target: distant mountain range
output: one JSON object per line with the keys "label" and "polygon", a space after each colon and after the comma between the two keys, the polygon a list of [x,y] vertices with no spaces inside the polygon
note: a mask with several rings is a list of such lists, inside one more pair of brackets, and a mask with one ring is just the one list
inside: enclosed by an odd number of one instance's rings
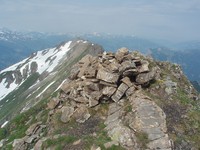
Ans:
{"label": "distant mountain range", "polygon": [[155,58],[159,60],[166,61],[170,61],[176,63],[181,64],[184,71],[190,80],[200,82],[200,69],[198,69],[200,63],[199,59],[200,53],[200,41],[193,41],[175,44],[171,44],[152,40],[143,39],[136,36],[131,36],[115,35],[94,33],[90,34],[50,34],[35,32],[20,32],[8,30],[3,28],[4,29],[0,29],[0,70],[1,70],[27,57],[32,53],[38,50],[45,49],[49,47],[54,47],[58,43],[63,41],[67,41],[73,39],[84,39],[102,45],[106,51],[114,50],[118,49],[122,47],[126,47],[132,50],[137,50],[145,54],[151,54]]}

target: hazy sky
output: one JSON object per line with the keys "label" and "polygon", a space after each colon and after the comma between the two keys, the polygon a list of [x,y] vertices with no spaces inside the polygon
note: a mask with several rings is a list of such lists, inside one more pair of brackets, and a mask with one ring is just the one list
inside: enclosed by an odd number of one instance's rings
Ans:
{"label": "hazy sky", "polygon": [[157,38],[173,40],[177,39],[182,40],[200,40],[200,0],[97,0],[44,0],[0,0],[0,26],[18,30],[29,30],[47,32],[55,32],[68,33],[66,32],[80,33],[99,32],[115,34],[120,34],[137,35],[143,37]]}

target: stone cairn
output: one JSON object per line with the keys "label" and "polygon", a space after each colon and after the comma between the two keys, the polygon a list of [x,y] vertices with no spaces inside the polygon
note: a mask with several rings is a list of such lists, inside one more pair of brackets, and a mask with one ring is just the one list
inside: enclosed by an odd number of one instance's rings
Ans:
{"label": "stone cairn", "polygon": [[[88,119],[90,115],[87,108],[95,107],[97,105],[101,103],[112,102],[117,102],[121,100],[125,94],[126,98],[127,97],[133,94],[136,90],[141,88],[141,86],[146,85],[156,78],[156,69],[150,69],[148,60],[141,59],[145,57],[138,52],[129,52],[127,48],[120,48],[115,54],[110,52],[108,53],[105,52],[95,57],[90,55],[87,55],[84,57],[75,65],[73,67],[68,78],[61,87],[61,91],[59,99],[52,99],[48,105],[49,109],[53,109],[60,105],[61,102],[67,102],[71,104],[69,106],[65,106],[61,108],[62,113],[61,117],[61,121],[65,123],[69,121],[72,115],[81,123]],[[82,116],[79,115],[82,114]]]}

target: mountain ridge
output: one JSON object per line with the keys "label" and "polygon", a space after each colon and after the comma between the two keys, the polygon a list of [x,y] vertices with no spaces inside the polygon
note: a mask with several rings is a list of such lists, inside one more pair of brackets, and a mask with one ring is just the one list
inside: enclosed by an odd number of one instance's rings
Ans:
{"label": "mountain ridge", "polygon": [[[48,85],[52,87],[56,85],[61,84],[62,80],[62,76],[56,79],[56,75],[61,71],[63,75],[67,73],[67,68],[65,71],[64,68],[68,65],[70,66],[78,60],[74,60],[74,57],[83,57],[86,51],[91,51],[91,53],[95,53],[94,49],[101,52],[102,48],[95,44],[85,41],[81,40],[77,40],[66,43],[61,43],[58,47],[50,49],[46,49],[46,50],[35,53],[28,58],[6,69],[1,72],[0,76],[1,92],[1,102],[0,100],[1,112],[4,108],[4,113],[1,113],[1,117],[6,114],[6,110],[3,105],[7,105],[7,107],[13,107],[13,104],[18,97],[18,101],[23,101],[20,99],[25,99],[23,103],[26,102],[24,107],[26,106],[25,110],[29,108],[29,105],[33,105],[30,103],[28,103],[29,99],[33,99],[35,96],[36,100],[41,98],[43,92],[45,93],[46,88],[44,87]],[[64,67],[64,61],[67,64]],[[55,81],[51,82],[52,78]],[[40,90],[41,94],[38,93]],[[68,61],[69,58],[69,63]]]}
{"label": "mountain ridge", "polygon": [[[116,53],[110,52],[105,52],[102,47],[86,41],[76,41],[69,45],[73,48],[68,53],[67,61],[62,61],[61,65],[57,67],[57,73],[46,77],[37,85],[32,87],[32,93],[31,97],[33,102],[38,95],[37,103],[30,104],[25,110],[21,106],[22,113],[18,115],[8,122],[2,119],[3,128],[0,129],[0,142],[3,148],[18,149],[83,149],[117,149],[121,150],[128,149],[147,149],[145,150],[164,149],[168,150],[193,149],[195,150],[200,148],[199,142],[200,136],[199,132],[200,120],[199,121],[200,110],[199,95],[187,78],[179,65],[166,62],[155,61],[152,57],[146,56],[137,51],[130,51],[126,48],[119,49]],[[21,94],[29,95],[28,91],[21,91]],[[39,92],[33,93],[39,87],[43,87]],[[53,83],[59,80],[58,84]]]}

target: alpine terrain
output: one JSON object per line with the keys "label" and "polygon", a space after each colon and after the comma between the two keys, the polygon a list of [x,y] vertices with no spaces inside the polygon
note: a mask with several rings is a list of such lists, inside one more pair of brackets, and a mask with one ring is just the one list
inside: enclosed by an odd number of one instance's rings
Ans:
{"label": "alpine terrain", "polygon": [[74,41],[64,42],[57,47],[36,52],[29,57],[16,64],[5,69],[0,72],[0,148],[4,149],[25,150],[29,149],[40,150],[44,149],[55,150],[75,150],[79,149],[90,150],[102,150],[106,149],[115,150],[179,150],[196,150],[200,149],[200,105],[199,96],[197,92],[184,74],[180,66],[172,63],[156,61],[151,57],[142,55],[140,52],[128,50],[127,48],[121,48],[115,52],[105,52],[101,46],[82,40],[76,40]]}

